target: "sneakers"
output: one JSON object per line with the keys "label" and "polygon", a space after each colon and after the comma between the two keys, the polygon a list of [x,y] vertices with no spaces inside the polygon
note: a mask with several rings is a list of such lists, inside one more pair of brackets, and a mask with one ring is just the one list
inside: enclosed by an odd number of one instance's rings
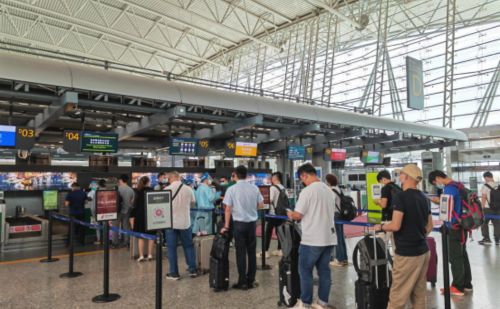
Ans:
{"label": "sneakers", "polygon": [[149,260],[147,261],[152,261],[153,260],[153,256],[152,255],[148,255],[147,259]]}
{"label": "sneakers", "polygon": [[471,287],[469,288],[464,288],[464,292],[468,292],[469,293],[473,292],[473,288]]}
{"label": "sneakers", "polygon": [[[464,296],[464,292],[463,292],[459,290],[455,287],[454,286],[450,286],[450,295],[453,296]],[[444,294],[444,288],[441,289],[441,294]]]}
{"label": "sneakers", "polygon": [[180,279],[180,275],[178,274],[176,274],[170,273],[166,275],[166,279],[174,281],[176,281]]}
{"label": "sneakers", "polygon": [[142,262],[147,260],[142,256],[140,256],[137,260],[137,262]]}
{"label": "sneakers", "polygon": [[335,260],[331,262],[330,261],[330,266],[337,267],[345,267],[349,265],[347,261],[341,261]]}
{"label": "sneakers", "polygon": [[301,300],[298,300],[295,306],[291,308],[299,309],[312,308],[309,306],[305,306],[307,305],[303,304]]}
{"label": "sneakers", "polygon": [[281,250],[276,250],[272,252],[273,257],[274,256],[281,257],[283,255]]}
{"label": "sneakers", "polygon": [[194,278],[195,278],[199,275],[198,274],[196,270],[193,270],[189,271],[189,277]]}
{"label": "sneakers", "polygon": [[243,283],[236,283],[238,284],[233,284],[232,288],[234,289],[243,290],[248,290],[248,285]]}
{"label": "sneakers", "polygon": [[482,240],[478,242],[481,245],[492,245],[492,241],[489,239],[484,238],[483,240],[482,238]]}
{"label": "sneakers", "polygon": [[[266,259],[270,258],[270,254],[269,251],[266,251]],[[260,253],[257,253],[257,258],[261,258],[262,256],[262,252],[258,252]]]}

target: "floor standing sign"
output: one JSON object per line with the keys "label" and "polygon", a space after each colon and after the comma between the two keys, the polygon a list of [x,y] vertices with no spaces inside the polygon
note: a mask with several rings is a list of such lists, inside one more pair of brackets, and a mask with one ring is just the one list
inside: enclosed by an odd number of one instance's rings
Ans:
{"label": "floor standing sign", "polygon": [[376,204],[374,200],[381,198],[381,187],[377,180],[377,172],[367,172],[366,175],[367,200],[367,209],[371,212],[368,212],[368,222],[373,223],[380,224],[382,217],[381,211],[381,207]]}
{"label": "floor standing sign", "polygon": [[158,309],[162,308],[162,235],[163,235],[162,231],[166,229],[173,228],[172,192],[168,190],[163,191],[146,192],[145,200],[146,200],[145,216],[146,220],[146,229],[149,231],[157,231],[156,244],[156,287],[155,308]]}

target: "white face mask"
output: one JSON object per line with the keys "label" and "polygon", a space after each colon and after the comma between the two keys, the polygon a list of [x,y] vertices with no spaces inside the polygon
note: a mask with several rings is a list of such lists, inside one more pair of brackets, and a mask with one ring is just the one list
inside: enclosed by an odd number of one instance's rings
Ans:
{"label": "white face mask", "polygon": [[436,184],[436,187],[439,189],[444,189],[445,185],[441,184]]}

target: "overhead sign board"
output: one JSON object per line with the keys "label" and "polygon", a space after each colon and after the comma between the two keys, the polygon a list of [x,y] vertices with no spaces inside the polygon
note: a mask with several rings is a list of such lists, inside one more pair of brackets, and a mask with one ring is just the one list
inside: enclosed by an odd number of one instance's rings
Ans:
{"label": "overhead sign board", "polygon": [[171,228],[173,228],[172,213],[172,207],[171,200],[172,192],[169,190],[164,191],[146,192],[146,215],[145,213],[146,221],[146,228],[148,231],[161,230]]}
{"label": "overhead sign board", "polygon": [[234,158],[235,156],[236,142],[234,141],[227,141],[225,144],[225,157],[230,158]]}
{"label": "overhead sign board", "polygon": [[81,135],[80,131],[65,130],[63,134],[63,149],[68,152],[73,153],[79,153],[80,151],[81,145],[80,143]]}
{"label": "overhead sign board", "polygon": [[305,160],[310,161],[312,161],[313,158],[314,148],[313,146],[307,146],[305,149]]}
{"label": "overhead sign board", "polygon": [[16,144],[16,127],[14,126],[4,125],[0,125],[0,147],[14,147]]}
{"label": "overhead sign board", "polygon": [[424,97],[423,68],[423,64],[421,60],[418,60],[408,56],[406,58],[406,70],[407,92],[407,104],[408,108],[419,110],[424,109]]}
{"label": "overhead sign board", "polygon": [[81,137],[81,152],[102,153],[116,153],[118,149],[118,134],[114,133],[90,132],[82,132]]}
{"label": "overhead sign board", "polygon": [[171,141],[169,149],[169,154],[172,155],[188,155],[195,156],[198,144],[198,139],[194,138],[172,138]]}
{"label": "overhead sign board", "polygon": [[209,140],[207,139],[199,139],[197,142],[197,156],[208,156],[209,150]]}
{"label": "overhead sign board", "polygon": [[291,160],[304,160],[306,155],[306,150],[305,146],[297,145],[291,145],[289,146],[288,147],[288,159]]}
{"label": "overhead sign board", "polygon": [[235,156],[240,157],[256,157],[257,155],[257,143],[245,142],[236,142],[235,152]]}
{"label": "overhead sign board", "polygon": [[25,150],[29,150],[33,148],[35,143],[36,136],[34,128],[22,127],[17,127],[16,134],[16,148],[18,149]]}

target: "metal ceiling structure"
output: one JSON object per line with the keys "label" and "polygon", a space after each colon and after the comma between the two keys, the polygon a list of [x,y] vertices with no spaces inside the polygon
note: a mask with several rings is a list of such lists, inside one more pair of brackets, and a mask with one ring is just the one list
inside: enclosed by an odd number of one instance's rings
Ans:
{"label": "metal ceiling structure", "polygon": [[[247,101],[271,98],[265,104],[281,104],[278,100],[292,101],[300,104],[403,120],[456,128],[492,124],[500,115],[500,106],[497,93],[500,34],[500,2],[496,0],[252,0],[0,0],[0,49],[15,53],[23,53],[138,75],[206,86],[258,97]],[[323,146],[349,138],[359,140],[362,134],[379,142],[392,130],[353,131],[351,126],[327,121],[319,125],[310,119],[250,113],[235,107],[237,101],[218,108],[188,105],[184,115],[174,108],[180,101],[161,101],[146,95],[117,93],[89,88],[69,90],[62,78],[50,84],[5,78],[1,84],[0,121],[25,125],[68,90],[78,93],[80,106],[84,111],[84,125],[96,130],[115,129],[124,143],[138,146],[132,141],[141,141],[140,146],[163,147],[165,135],[190,135],[220,140],[236,134],[255,140],[277,139],[265,148],[271,151],[283,148],[278,139],[297,138]],[[403,59],[408,54],[424,60],[425,110],[416,112],[405,107],[406,87]],[[56,141],[56,131],[68,127],[82,128],[81,120],[62,115],[42,132],[40,140]],[[400,141],[391,141],[388,151],[410,149],[416,143],[413,137],[401,135],[398,139],[407,139],[408,148],[391,147]],[[427,132],[418,143],[427,148],[435,142]],[[447,86],[446,106],[443,106],[443,87]],[[440,143],[453,143],[445,138]],[[381,145],[365,143],[374,148]]]}

